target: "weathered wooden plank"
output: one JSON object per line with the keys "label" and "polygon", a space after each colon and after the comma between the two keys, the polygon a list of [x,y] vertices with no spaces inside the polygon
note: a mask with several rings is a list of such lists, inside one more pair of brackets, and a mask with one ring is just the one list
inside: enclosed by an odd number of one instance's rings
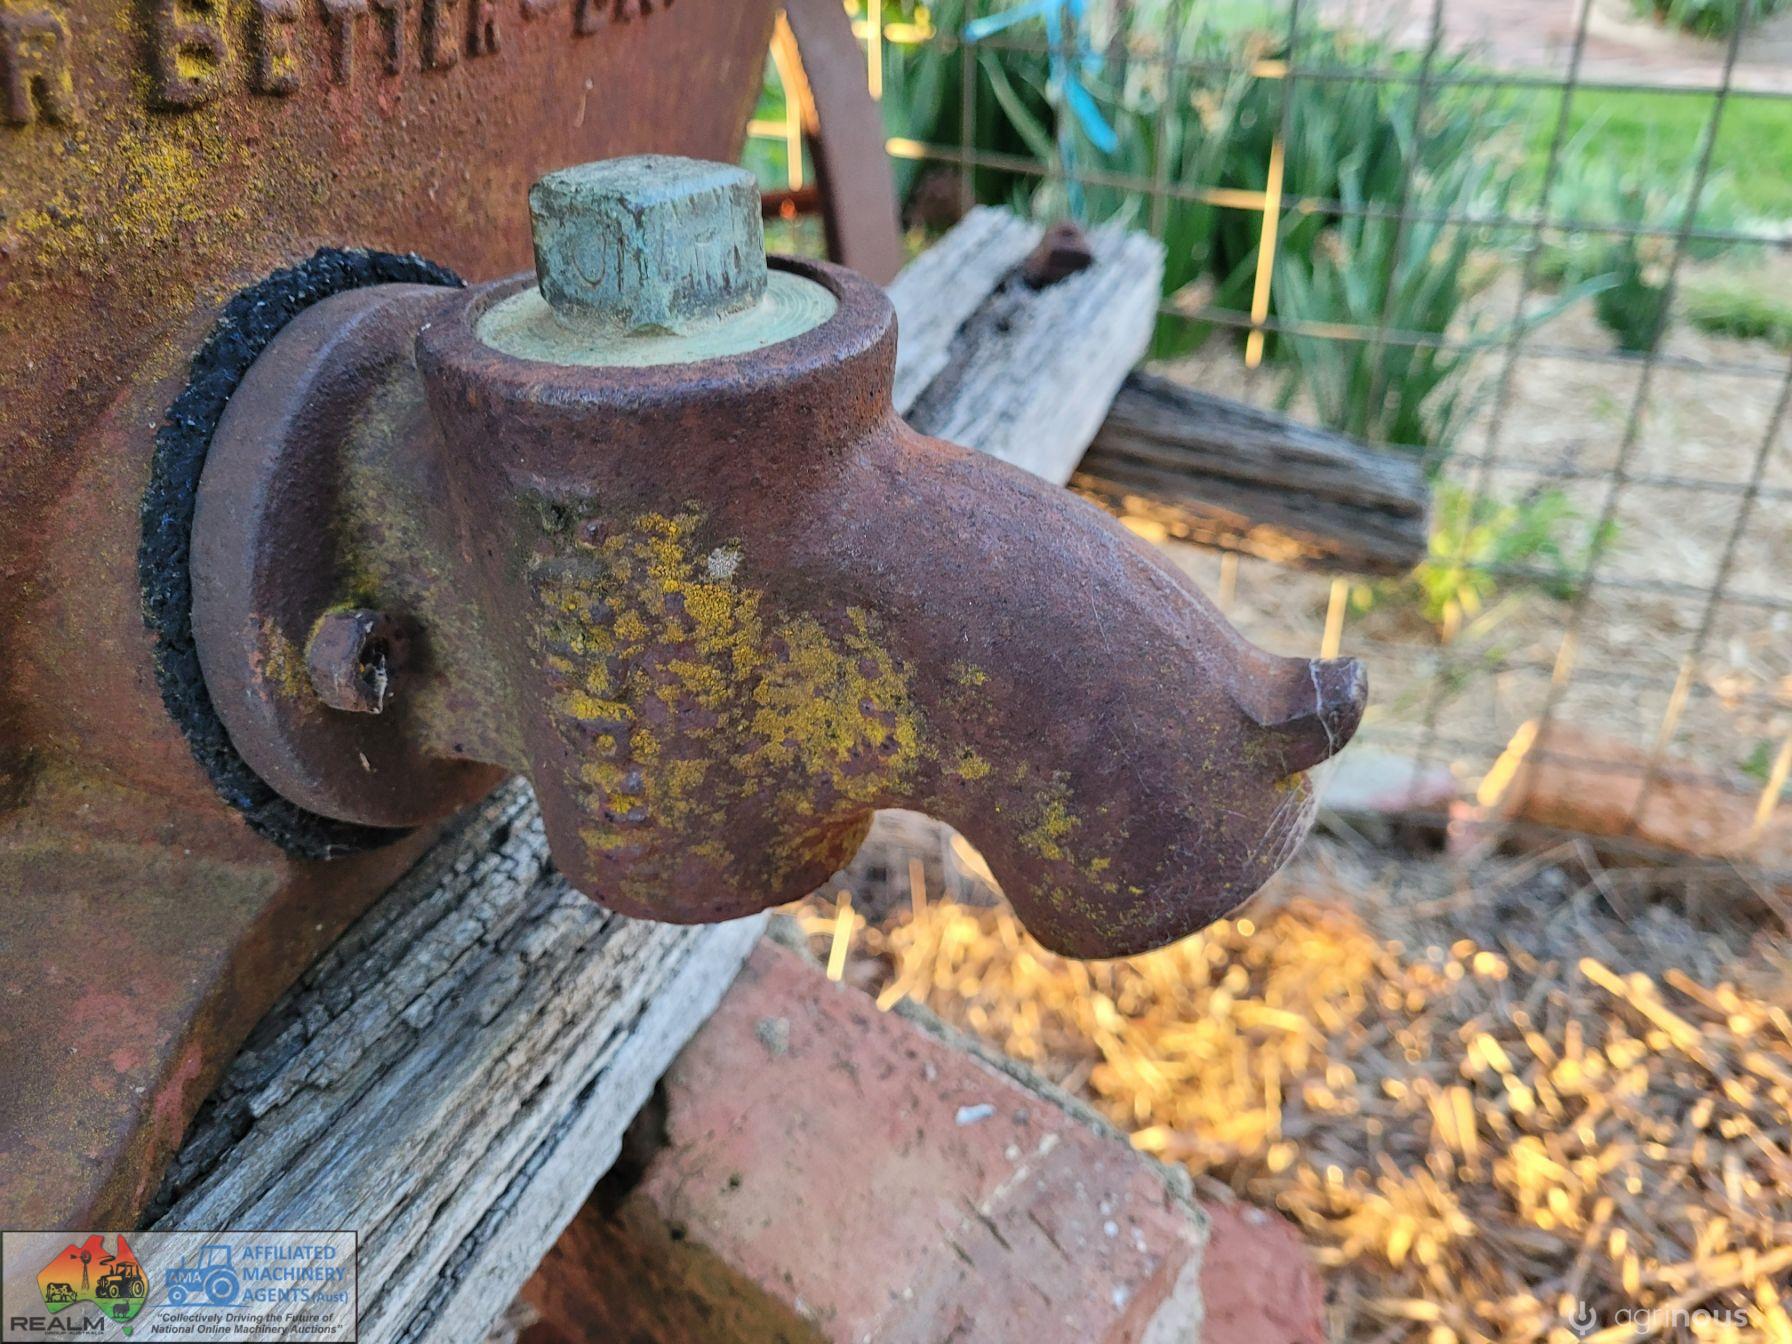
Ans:
{"label": "weathered wooden plank", "polygon": [[514,784],[479,809],[468,825],[360,920],[264,1021],[197,1122],[164,1187],[157,1227],[343,1227],[361,1232],[361,1338],[366,1341],[475,1339],[495,1319],[613,1159],[623,1131],[677,1050],[714,1008],[764,921],[691,928],[623,920],[573,892],[552,872],[533,799]]}
{"label": "weathered wooden plank", "polygon": [[1037,243],[1043,230],[1005,210],[978,206],[936,243],[911,261],[886,289],[897,314],[899,341],[893,400],[897,413],[907,416],[918,397],[947,367],[956,338],[975,312]]}
{"label": "weathered wooden plank", "polygon": [[1377,574],[1403,573],[1425,557],[1428,545],[1430,488],[1420,464],[1410,456],[1373,448],[1281,415],[1190,389],[1151,375],[1135,373],[1129,378],[1071,481],[1074,488],[1114,511],[1139,515],[1161,523],[1171,536],[1305,566]]}
{"label": "weathered wooden plank", "polygon": [[1150,373],[1133,373],[1117,395],[1093,447],[1104,454],[1127,457],[1240,482],[1294,488],[1307,495],[1408,517],[1424,517],[1429,497],[1422,466],[1412,455],[1376,451],[1346,436],[1307,425],[1288,416],[1192,389]]}
{"label": "weathered wooden plank", "polygon": [[1089,268],[1037,290],[1011,270],[959,329],[947,350],[944,366],[908,408],[909,421],[924,432],[972,447],[1059,484],[1066,482],[1105,418],[1115,393],[1149,346],[1161,284],[1163,251],[1154,239],[1116,226],[1096,230],[1090,237],[1094,259]]}

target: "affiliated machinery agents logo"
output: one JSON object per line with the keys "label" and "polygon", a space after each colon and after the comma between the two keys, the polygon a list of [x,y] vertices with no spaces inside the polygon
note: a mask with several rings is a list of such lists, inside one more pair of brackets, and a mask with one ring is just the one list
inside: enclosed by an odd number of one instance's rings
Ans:
{"label": "affiliated machinery agents logo", "polygon": [[131,1340],[133,1344],[225,1344],[230,1340],[303,1341],[307,1344],[348,1344],[356,1339],[356,1237],[350,1232],[259,1231],[106,1233],[24,1232],[0,1232],[0,1344],[37,1344],[51,1340]]}

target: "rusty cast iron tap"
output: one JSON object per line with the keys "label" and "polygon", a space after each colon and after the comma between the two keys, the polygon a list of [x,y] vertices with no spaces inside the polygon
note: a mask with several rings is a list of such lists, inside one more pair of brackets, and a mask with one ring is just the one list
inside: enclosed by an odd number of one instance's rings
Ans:
{"label": "rusty cast iron tap", "polygon": [[1273,657],[1242,639],[1173,566],[1096,509],[1003,463],[915,434],[891,410],[894,316],[881,290],[837,266],[764,257],[756,192],[741,170],[680,159],[637,157],[550,174],[531,192],[538,274],[466,290],[384,284],[321,301],[289,324],[252,366],[217,427],[201,485],[193,540],[194,625],[208,689],[238,751],[262,778],[303,809],[364,825],[400,827],[438,817],[516,770],[533,780],[555,856],[571,883],[624,914],[680,921],[726,920],[801,896],[849,860],[876,807],[915,807],[952,823],[981,848],[1028,928],[1051,949],[1089,957],[1136,952],[1180,937],[1233,908],[1286,859],[1312,815],[1305,771],[1339,750],[1359,724],[1366,688],[1358,663]]}

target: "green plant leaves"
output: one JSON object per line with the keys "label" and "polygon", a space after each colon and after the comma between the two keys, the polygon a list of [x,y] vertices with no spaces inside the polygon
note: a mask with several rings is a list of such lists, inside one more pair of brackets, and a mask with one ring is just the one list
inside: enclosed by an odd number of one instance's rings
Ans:
{"label": "green plant leaves", "polygon": [[1632,0],[1637,12],[1699,36],[1713,38],[1728,37],[1738,29],[1775,14],[1786,8],[1792,0]]}

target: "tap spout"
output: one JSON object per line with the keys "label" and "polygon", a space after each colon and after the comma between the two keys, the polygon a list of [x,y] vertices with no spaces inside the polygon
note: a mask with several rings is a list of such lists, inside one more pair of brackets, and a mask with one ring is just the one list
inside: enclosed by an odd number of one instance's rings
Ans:
{"label": "tap spout", "polygon": [[485,633],[456,651],[463,682],[493,689],[482,735],[459,722],[436,725],[438,748],[522,769],[533,777],[556,858],[573,884],[622,912],[683,921],[729,918],[802,896],[847,862],[877,807],[916,807],[955,825],[982,849],[1025,925],[1049,948],[1085,957],[1129,954],[1179,938],[1230,910],[1286,860],[1312,819],[1312,793],[1303,773],[1344,745],[1362,717],[1366,686],[1358,663],[1273,657],[1244,641],[1177,569],[1097,509],[1012,467],[911,431],[889,407],[895,325],[882,291],[836,267],[779,261],[774,269],[827,291],[834,311],[812,331],[753,352],[645,368],[573,367],[495,348],[479,335],[524,281],[476,292],[422,330],[416,352],[440,444],[440,565],[466,567],[452,591],[482,614],[440,623]]}
{"label": "tap spout", "polygon": [[1091,505],[997,460],[919,435],[892,411],[896,318],[882,290],[837,266],[764,257],[751,177],[730,166],[644,156],[551,173],[531,194],[539,273],[464,290],[394,283],[325,298],[291,320],[245,374],[212,435],[195,511],[192,626],[210,700],[244,765],[287,802],[319,818],[392,832],[446,815],[511,770],[532,780],[555,863],[574,886],[623,914],[677,922],[725,921],[804,896],[849,862],[879,807],[914,807],[953,824],[982,850],[1025,925],[1049,948],[1086,958],[1130,954],[1178,939],[1234,908],[1278,868],[1308,829],[1315,804],[1306,773],[1346,744],[1364,713],[1366,679],[1355,661],[1275,657],[1245,641],[1169,561]]}
{"label": "tap spout", "polygon": [[1275,657],[1245,641],[1178,569],[1112,519],[1079,499],[1004,463],[903,430],[868,446],[860,474],[829,512],[844,521],[837,550],[878,590],[889,646],[917,670],[913,692],[933,750],[901,803],[949,821],[979,847],[1028,930],[1052,950],[1087,957],[1134,953],[1173,941],[1226,914],[1258,888],[1291,854],[1313,819],[1313,793],[1304,773],[1342,748],[1361,722],[1367,683],[1359,662]]}

